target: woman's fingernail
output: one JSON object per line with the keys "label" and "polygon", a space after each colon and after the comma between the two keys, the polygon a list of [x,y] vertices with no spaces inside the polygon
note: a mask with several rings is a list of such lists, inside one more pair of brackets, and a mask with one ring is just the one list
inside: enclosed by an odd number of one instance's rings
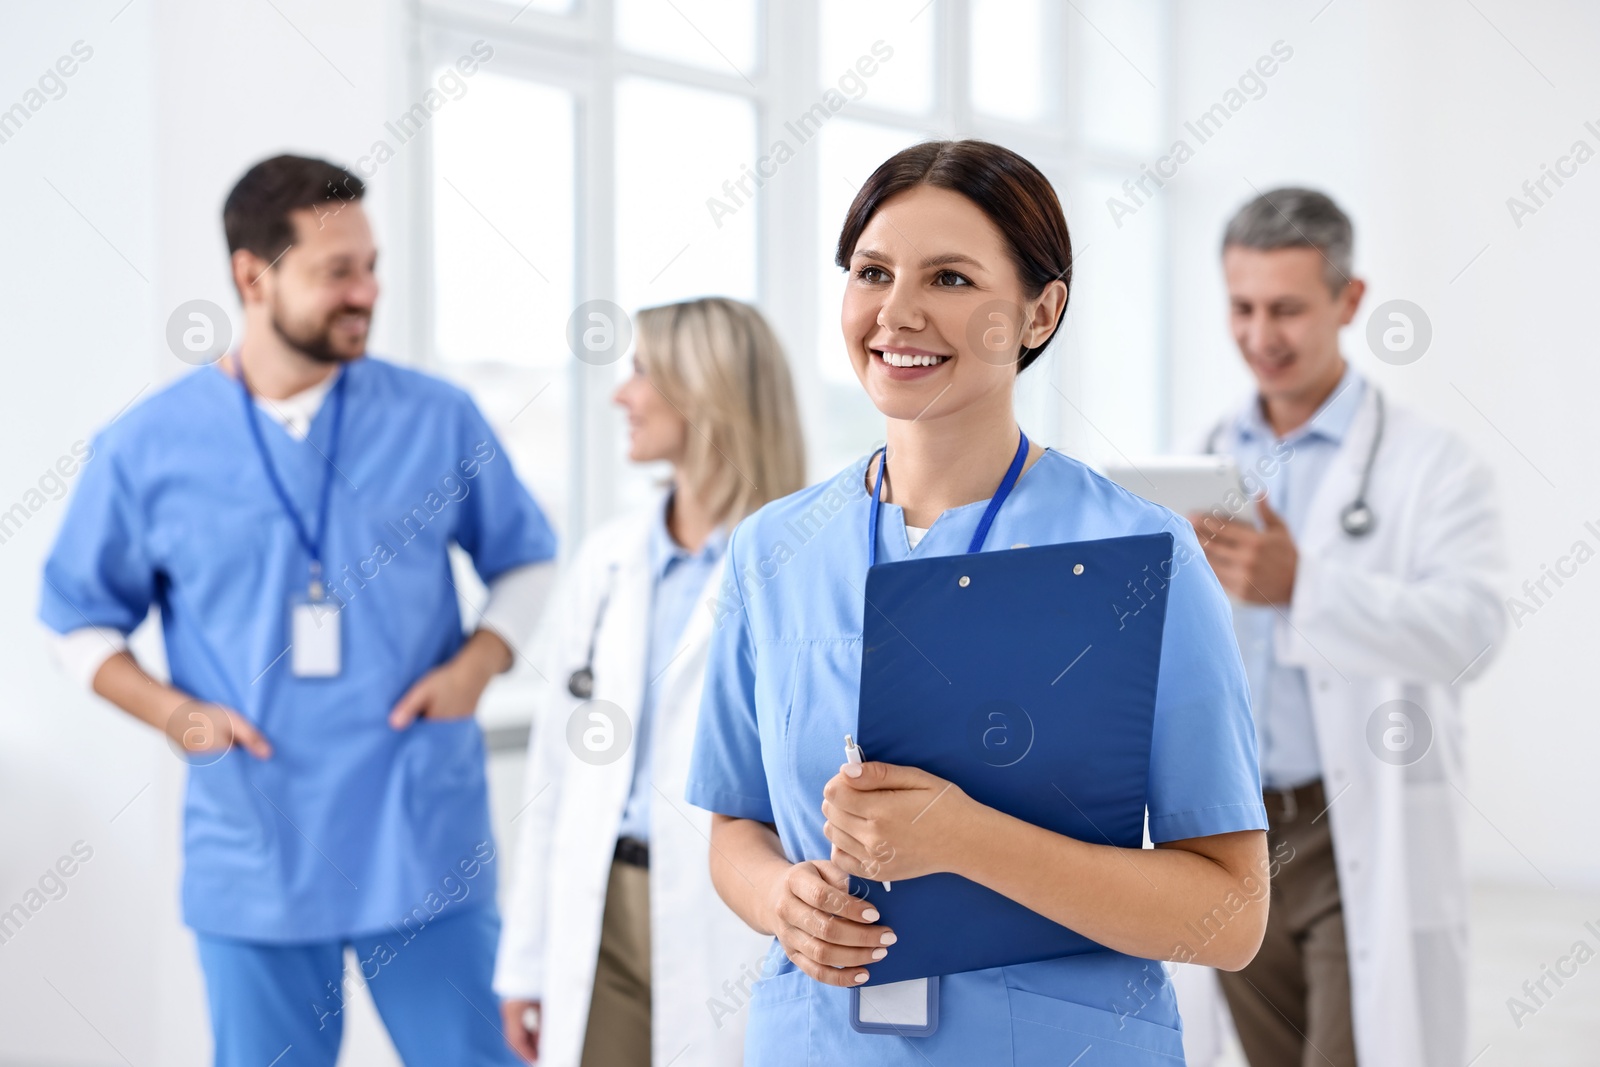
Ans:
{"label": "woman's fingernail", "polygon": [[862,771],[860,764],[846,764],[843,769],[846,775],[853,778],[860,778]]}
{"label": "woman's fingernail", "polygon": [[878,948],[873,951],[872,956],[872,960],[881,960],[885,958],[887,954],[887,948]]}
{"label": "woman's fingernail", "polygon": [[863,916],[864,920],[869,923],[873,923],[877,922],[880,916],[878,910],[869,908],[864,911]]}
{"label": "woman's fingernail", "polygon": [[880,939],[881,944],[886,945],[891,945],[897,942],[897,937],[893,932],[889,932],[882,935]]}
{"label": "woman's fingernail", "polygon": [[862,984],[867,980],[868,974],[864,971],[857,974],[853,980],[855,984]]}

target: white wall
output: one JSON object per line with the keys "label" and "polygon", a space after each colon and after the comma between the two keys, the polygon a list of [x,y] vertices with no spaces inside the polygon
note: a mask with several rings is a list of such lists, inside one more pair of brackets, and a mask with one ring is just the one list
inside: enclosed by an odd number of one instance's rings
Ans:
{"label": "white wall", "polygon": [[[1600,79],[1591,52],[1600,35],[1600,9],[1577,1],[1514,4],[1487,0],[1335,0],[1318,14],[1325,0],[1217,0],[1177,6],[1175,118],[1192,117],[1214,102],[1278,38],[1295,48],[1262,97],[1241,109],[1164,190],[1174,224],[1171,267],[1174,440],[1193,438],[1244,391],[1245,379],[1227,334],[1216,247],[1227,216],[1258,189],[1294,182],[1323,187],[1350,210],[1357,228],[1357,268],[1371,286],[1365,311],[1395,296],[1419,303],[1433,322],[1433,345],[1417,363],[1397,367],[1378,362],[1366,347],[1363,312],[1344,337],[1344,352],[1392,397],[1459,431],[1496,470],[1507,517],[1514,586],[1584,540],[1600,551],[1600,536],[1583,528],[1600,517],[1595,404],[1600,375],[1594,332],[1595,238],[1600,232],[1600,160],[1590,162],[1518,229],[1504,201],[1581,138],[1600,152],[1600,134],[1583,129],[1586,119],[1600,127]],[[1594,713],[1594,645],[1600,608],[1600,563],[1590,563],[1512,633],[1487,676],[1471,689],[1468,706],[1471,864],[1479,877],[1572,888],[1600,885],[1600,855],[1592,846],[1600,720]]]}

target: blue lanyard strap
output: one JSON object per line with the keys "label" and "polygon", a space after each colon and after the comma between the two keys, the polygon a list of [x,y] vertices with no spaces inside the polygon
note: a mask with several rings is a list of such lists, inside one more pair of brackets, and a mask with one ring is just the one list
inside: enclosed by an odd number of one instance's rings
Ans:
{"label": "blue lanyard strap", "polygon": [[246,421],[269,482],[300,543],[311,560],[313,572],[313,589],[320,586],[323,541],[328,524],[329,504],[341,431],[347,373],[343,368],[333,389],[330,439],[326,455],[327,465],[320,496],[315,537],[309,530],[290,498],[272,461],[260,428],[254,400],[239,360],[234,358],[244,404]]}
{"label": "blue lanyard strap", "polygon": [[[989,502],[974,533],[967,552],[975,553],[980,551],[997,514],[1018,480],[1029,449],[1029,441],[1025,434],[1019,431],[1020,440],[1016,452],[998,489]],[[881,492],[887,464],[886,447],[873,454],[883,456],[874,482],[872,507],[869,516],[869,569],[876,564],[878,537],[879,514],[881,510]]]}

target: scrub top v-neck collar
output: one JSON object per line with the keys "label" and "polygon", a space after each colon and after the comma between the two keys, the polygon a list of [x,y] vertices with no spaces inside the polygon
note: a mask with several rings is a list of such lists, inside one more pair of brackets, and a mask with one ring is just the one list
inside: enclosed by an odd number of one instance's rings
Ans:
{"label": "scrub top v-neck collar", "polygon": [[[922,545],[927,544],[956,521],[958,517],[970,510],[987,508],[993,496],[945,509],[924,530],[916,545],[912,545],[905,520],[903,506],[886,501],[881,502],[882,513],[879,520],[880,531],[889,515],[893,516],[895,525],[898,530],[900,543],[905,546],[905,559],[915,556]],[[1045,446],[1039,456],[1031,463],[1024,457],[1024,466],[1011,490],[1015,494],[1023,482],[1054,448]],[[874,453],[863,467],[863,478],[869,503],[873,500],[872,477]]]}
{"label": "scrub top v-neck collar", "polygon": [[[329,411],[328,399],[340,381],[348,375],[352,364],[342,364],[320,382],[285,398],[271,399],[252,393],[252,399],[258,412],[265,417],[288,439],[297,444],[303,444],[311,440],[318,423]],[[239,380],[225,368],[224,364],[233,362],[238,357],[233,352],[212,365],[220,375],[225,391],[232,392],[239,390]]]}

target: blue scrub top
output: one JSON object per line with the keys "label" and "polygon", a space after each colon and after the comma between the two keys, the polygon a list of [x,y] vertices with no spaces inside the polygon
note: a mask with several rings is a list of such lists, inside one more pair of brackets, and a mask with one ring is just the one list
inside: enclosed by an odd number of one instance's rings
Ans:
{"label": "blue scrub top", "polygon": [[[553,557],[555,536],[483,417],[466,393],[435,378],[368,357],[345,365],[344,419],[322,549],[329,595],[339,599],[343,670],[334,678],[294,678],[287,649],[290,605],[309,585],[309,560],[269,483],[247,425],[238,383],[214,366],[195,371],[127,413],[99,435],[46,566],[40,615],[58,633],[95,625],[130,632],[157,606],[173,685],[185,692],[235,709],[258,725],[275,749],[263,762],[236,748],[211,764],[190,767],[185,805],[184,921],[202,933],[268,942],[305,942],[422,925],[441,914],[493,903],[495,892],[481,730],[475,720],[420,721],[398,734],[386,722],[393,704],[424,673],[452,657],[465,640],[448,555],[452,543],[465,550],[486,583],[511,568]],[[252,410],[287,493],[313,530],[330,446],[331,403],[324,403],[303,442]]]}
{"label": "blue scrub top", "polygon": [[[729,566],[718,604],[687,795],[689,802],[717,813],[775,823],[789,860],[827,859],[832,848],[823,834],[822,789],[841,764],[843,734],[856,730],[869,500],[862,459],[830,481],[773,502],[743,522],[731,537]],[[1175,536],[1175,574],[1169,586],[1147,800],[1150,837],[1156,842],[1266,828],[1248,693],[1226,598],[1185,519],[1128,492],[1060,452],[1047,451],[1022,477],[996,517],[985,544],[991,550],[1169,531]],[[1171,986],[1162,964],[1107,950],[1061,959],[946,976],[942,981],[939,1030],[927,1039],[856,1034],[848,1025],[849,990],[818,984],[792,965],[774,940],[763,979],[752,996],[746,1053],[750,1064],[863,1062],[912,1065],[1068,1063],[1085,1046],[1096,1064],[1180,1063],[1181,1026]],[[965,553],[987,501],[946,510],[912,551],[900,506],[884,504],[877,551],[880,562]],[[1198,951],[1204,933],[1197,929],[1187,948]]]}

